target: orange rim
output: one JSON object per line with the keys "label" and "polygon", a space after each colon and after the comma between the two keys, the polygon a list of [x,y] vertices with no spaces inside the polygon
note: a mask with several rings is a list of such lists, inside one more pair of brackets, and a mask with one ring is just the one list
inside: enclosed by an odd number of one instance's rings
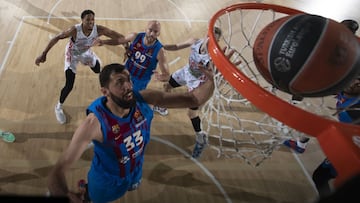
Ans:
{"label": "orange rim", "polygon": [[[317,138],[324,152],[335,166],[339,175],[335,183],[338,185],[352,176],[360,172],[360,146],[357,146],[354,140],[360,133],[360,126],[343,123],[327,119],[303,110],[275,96],[266,90],[259,86],[240,71],[225,56],[218,44],[212,31],[218,18],[223,15],[238,9],[249,9],[272,10],[289,15],[303,13],[303,11],[298,10],[276,5],[257,3],[244,3],[233,5],[220,10],[214,14],[209,23],[209,27],[208,31],[209,41],[208,49],[214,63],[220,71],[225,79],[243,96],[249,100],[252,104],[264,112],[287,125],[302,132]],[[282,108],[274,108],[275,105]],[[291,117],[288,116],[291,111]]]}

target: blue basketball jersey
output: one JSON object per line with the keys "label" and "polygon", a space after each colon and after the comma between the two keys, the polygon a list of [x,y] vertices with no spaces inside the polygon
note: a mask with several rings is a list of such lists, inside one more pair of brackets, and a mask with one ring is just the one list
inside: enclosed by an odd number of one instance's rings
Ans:
{"label": "blue basketball jersey", "polygon": [[[340,110],[348,108],[359,108],[360,106],[360,98],[356,97],[349,97],[345,96],[343,92],[341,92],[336,95],[337,101],[336,106],[338,110]],[[350,123],[360,118],[360,110],[352,109],[354,110],[349,109],[348,110],[342,111],[339,113],[338,118],[340,122],[349,123]]]}
{"label": "blue basketball jersey", "polygon": [[146,46],[144,43],[145,33],[139,33],[131,44],[129,48],[130,52],[128,55],[129,58],[127,60],[125,66],[128,70],[130,72],[134,90],[139,91],[145,89],[151,79],[154,70],[156,69],[158,61],[157,58],[158,53],[163,46],[158,39],[154,44],[150,46]]}
{"label": "blue basketball jersey", "polygon": [[107,187],[113,186],[124,187],[124,191],[128,190],[130,185],[140,181],[142,174],[142,167],[144,159],[144,150],[150,139],[150,128],[153,117],[153,112],[149,105],[145,102],[139,93],[134,91],[134,95],[137,101],[136,103],[136,107],[131,108],[129,115],[124,118],[119,117],[110,112],[105,105],[106,97],[101,97],[95,100],[87,109],[87,114],[94,113],[100,123],[103,136],[103,142],[93,141],[94,145],[94,156],[92,162],[90,171],[88,176],[96,178],[96,185],[101,185]]}

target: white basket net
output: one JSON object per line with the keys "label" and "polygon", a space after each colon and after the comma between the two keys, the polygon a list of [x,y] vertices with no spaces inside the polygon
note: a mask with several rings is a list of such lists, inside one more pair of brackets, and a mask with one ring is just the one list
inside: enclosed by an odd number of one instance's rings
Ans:
{"label": "white basket net", "polygon": [[[215,89],[213,97],[202,107],[202,112],[201,116],[203,129],[208,132],[210,139],[210,147],[218,152],[219,157],[239,158],[251,165],[258,166],[265,160],[271,156],[273,152],[282,144],[285,139],[298,139],[303,136],[307,136],[300,132],[287,126],[265,113],[260,111],[254,106],[227,82],[219,71],[215,70]],[[265,89],[286,101],[303,109],[337,121],[335,114],[335,101],[334,96],[319,98],[305,98],[300,102],[292,101],[292,96],[274,88],[267,82],[263,78],[257,70],[254,63],[252,53],[253,44],[258,34],[264,26],[277,19],[286,16],[286,14],[272,10],[252,9],[240,9],[225,13],[216,20],[216,26],[222,29],[223,35],[219,45],[222,47],[227,46],[236,50],[236,54],[229,61],[234,61],[241,60],[242,62],[237,68],[249,78],[260,86]],[[272,108],[281,108],[281,106],[275,106]]]}

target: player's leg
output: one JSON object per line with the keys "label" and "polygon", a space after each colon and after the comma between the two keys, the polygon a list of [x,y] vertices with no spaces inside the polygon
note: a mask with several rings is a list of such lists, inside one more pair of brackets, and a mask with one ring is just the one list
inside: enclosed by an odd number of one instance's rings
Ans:
{"label": "player's leg", "polygon": [[75,80],[76,68],[79,61],[79,57],[75,55],[73,55],[69,44],[67,44],[65,48],[64,73],[65,71],[65,84],[60,93],[60,97],[58,102],[55,106],[55,113],[57,121],[61,124],[67,123],[66,122],[66,117],[63,110],[63,104],[73,88],[74,82]]}
{"label": "player's leg", "polygon": [[193,128],[195,132],[196,140],[192,155],[193,158],[197,158],[201,156],[201,154],[208,143],[208,136],[206,132],[202,131],[201,126],[201,120],[198,113],[199,109],[199,107],[195,107],[197,108],[189,108],[188,113],[188,115],[191,121]]}
{"label": "player's leg", "polygon": [[89,66],[94,73],[100,73],[101,69],[101,61],[99,57],[90,49],[89,49],[79,57],[80,62],[85,65]]}
{"label": "player's leg", "polygon": [[[288,139],[283,142],[284,145],[292,149],[298,153],[304,153],[308,142],[310,139],[311,138],[304,136],[300,136],[302,137],[298,137],[296,140],[292,139]],[[296,95],[292,95],[292,97],[290,101],[290,103],[295,104],[299,104],[303,101],[303,97],[301,96]]]}
{"label": "player's leg", "polygon": [[58,102],[55,107],[55,114],[57,119],[60,124],[62,124],[66,123],[66,117],[63,110],[63,104],[67,97],[70,93],[72,91],[76,75],[70,68],[65,71],[65,84],[60,93],[60,97]]}

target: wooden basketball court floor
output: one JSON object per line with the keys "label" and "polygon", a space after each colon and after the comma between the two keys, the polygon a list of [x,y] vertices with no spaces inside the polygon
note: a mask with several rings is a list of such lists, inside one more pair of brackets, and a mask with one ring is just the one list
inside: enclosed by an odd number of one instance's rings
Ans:
{"label": "wooden basketball court floor", "polygon": [[[46,184],[48,172],[68,143],[77,126],[85,116],[85,109],[92,100],[100,95],[97,77],[88,67],[79,66],[74,88],[65,103],[64,110],[69,120],[66,125],[57,124],[54,113],[54,106],[58,100],[60,90],[64,83],[63,63],[66,40],[59,41],[49,52],[46,62],[38,67],[34,63],[35,59],[45,47],[51,37],[63,30],[79,22],[81,10],[92,9],[96,12],[95,23],[107,26],[121,33],[144,31],[147,20],[158,19],[163,24],[160,39],[164,44],[182,41],[192,36],[205,37],[208,19],[219,9],[236,3],[252,1],[186,0],[125,0],[121,1],[111,0],[94,1],[86,0],[0,0],[0,28],[1,32],[0,45],[0,129],[13,132],[17,140],[13,143],[0,142],[0,194],[31,195],[45,195],[47,191]],[[171,109],[169,115],[165,117],[155,115],[152,128],[152,140],[146,151],[142,186],[137,190],[126,194],[119,202],[235,202],[302,202],[313,202],[317,197],[310,175],[324,156],[315,139],[312,138],[305,154],[295,154],[285,148],[275,151],[272,156],[257,168],[250,166],[238,159],[217,158],[214,151],[208,148],[197,162],[185,157],[191,152],[194,142],[192,126],[186,115],[186,109]],[[332,18],[339,21],[346,18],[352,18],[359,21],[360,17],[356,8],[360,7],[360,2],[353,0],[342,1],[310,0],[266,0],[262,2],[283,5]],[[92,152],[90,148],[72,168],[67,177],[70,188],[76,189],[76,182],[85,177],[91,161]],[[120,47],[105,46],[93,48],[103,63],[122,62],[124,50]],[[167,53],[168,61],[172,72],[186,63],[188,50]],[[161,83],[152,80],[150,88],[161,88]]]}

